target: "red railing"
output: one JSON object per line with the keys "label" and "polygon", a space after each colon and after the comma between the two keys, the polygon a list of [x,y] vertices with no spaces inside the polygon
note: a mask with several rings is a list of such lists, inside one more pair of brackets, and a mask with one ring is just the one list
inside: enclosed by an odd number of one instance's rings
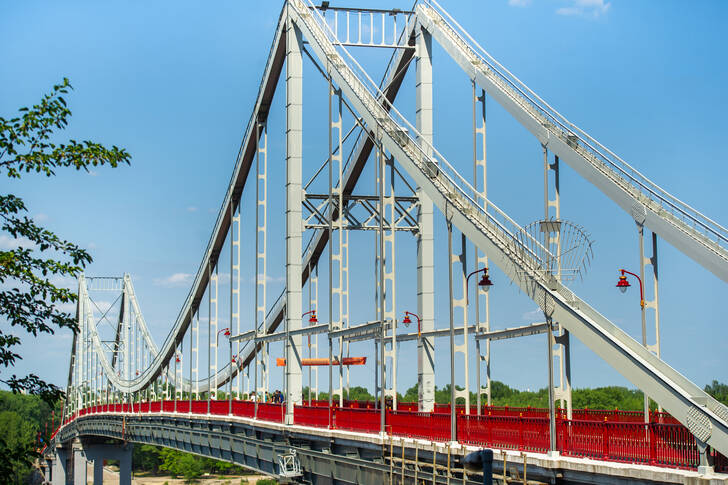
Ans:
{"label": "red railing", "polygon": [[251,401],[244,401],[234,400],[232,404],[233,408],[233,414],[236,416],[251,418],[254,417],[254,410],[255,404]]}
{"label": "red railing", "polygon": [[276,422],[281,423],[284,421],[285,409],[285,404],[258,403],[257,418],[262,420]]}
{"label": "red railing", "polygon": [[340,429],[377,433],[380,431],[380,414],[379,410],[338,408],[334,410],[333,420],[335,428]]}
{"label": "red railing", "polygon": [[[561,412],[556,415],[557,448],[563,455],[629,463],[646,464],[674,468],[695,469],[700,459],[694,437],[683,425],[674,423],[675,419],[665,413],[650,413],[650,424],[644,424],[642,412],[599,410],[574,410],[574,416],[588,418],[567,420]],[[464,406],[459,406],[456,420],[458,441],[468,444],[498,448],[546,453],[550,446],[548,417],[543,408],[484,407],[481,415],[475,414],[475,408],[466,416]],[[345,402],[349,407],[334,406],[329,410],[327,401],[319,400],[310,405],[294,406],[294,424],[325,428],[329,427],[329,412],[332,428],[379,434],[381,415],[372,402],[354,401]],[[437,405],[433,413],[416,412],[412,403],[399,403],[397,412],[387,408],[385,416],[385,429],[390,434],[440,441],[450,441],[450,417],[448,405]],[[180,400],[98,405],[82,409],[64,421],[64,425],[81,416],[108,412],[119,413],[190,413],[199,414],[208,414],[208,402]],[[283,423],[285,414],[285,404],[258,403],[257,418],[266,421]],[[255,412],[255,402],[234,400],[231,405],[233,416],[252,418]],[[212,415],[229,415],[231,404],[226,400],[210,400],[209,410]],[[728,472],[728,460],[719,453],[711,450],[716,472]]]}
{"label": "red railing", "polygon": [[329,410],[327,407],[315,406],[302,406],[294,405],[294,424],[326,428],[329,426]]}
{"label": "red railing", "polygon": [[541,452],[547,451],[549,447],[549,419],[538,417],[475,415],[462,415],[458,416],[457,423],[458,440],[465,443],[507,449]]}
{"label": "red railing", "polygon": [[[450,416],[446,414],[413,412],[407,411],[387,411],[386,416],[386,425],[387,431],[395,435],[427,439],[438,441],[445,441],[450,439]],[[380,414],[376,410],[377,432],[380,427]],[[337,410],[337,414],[342,410]]]}
{"label": "red railing", "polygon": [[227,415],[230,413],[230,409],[231,405],[226,399],[225,401],[219,400],[210,400],[210,413],[216,415]]}
{"label": "red railing", "polygon": [[192,401],[192,408],[191,412],[194,414],[207,414],[208,410],[208,405],[207,401]]}
{"label": "red railing", "polygon": [[657,465],[662,466],[684,468],[696,468],[699,462],[699,455],[696,442],[691,433],[681,424],[666,424],[652,423],[650,426],[650,443],[652,443],[654,448],[652,456],[651,463]]}

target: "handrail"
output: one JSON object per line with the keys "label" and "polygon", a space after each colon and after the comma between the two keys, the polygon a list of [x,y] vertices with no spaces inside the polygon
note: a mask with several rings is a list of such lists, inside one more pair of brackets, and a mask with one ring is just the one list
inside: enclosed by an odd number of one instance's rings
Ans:
{"label": "handrail", "polygon": [[[409,152],[411,160],[420,164],[421,171],[437,170],[437,179],[444,186],[440,188],[450,199],[463,205],[463,209],[476,212],[471,217],[476,215],[485,224],[494,228],[500,233],[501,243],[505,246],[515,246],[516,252],[525,269],[534,277],[541,279],[547,266],[541,257],[532,248],[549,258],[555,258],[538,240],[523,232],[521,227],[498,207],[487,199],[466,180],[459,173],[435,147],[421,136],[417,130],[394,106],[387,102],[377,85],[344,46],[336,45],[336,37],[325,20],[309,0],[297,0],[289,3],[293,5],[308,3],[307,11],[318,17],[316,25],[325,38],[316,40],[323,50],[327,51],[327,69],[335,69],[348,84],[351,89],[377,119],[377,128],[382,130],[405,150]],[[383,110],[380,101],[386,101],[390,111]],[[530,244],[526,244],[518,237],[530,240]],[[327,44],[332,46],[333,50],[327,49]],[[317,32],[312,30],[312,35],[316,36]],[[346,60],[338,53],[342,52]]]}
{"label": "handrail", "polygon": [[[649,207],[654,200],[663,209],[710,240],[712,235],[716,244],[724,251],[728,249],[728,230],[689,205],[678,199],[660,187],[599,142],[564,117],[491,56],[459,23],[434,0],[420,0],[421,4],[426,5],[433,9],[460,40],[464,47],[478,57],[499,80],[507,84],[527,106],[538,113],[561,131],[560,136],[567,140],[572,147],[576,143],[582,150],[581,155],[591,163],[600,163],[626,180],[639,193],[632,196]],[[470,49],[470,45],[475,46],[476,50]]]}

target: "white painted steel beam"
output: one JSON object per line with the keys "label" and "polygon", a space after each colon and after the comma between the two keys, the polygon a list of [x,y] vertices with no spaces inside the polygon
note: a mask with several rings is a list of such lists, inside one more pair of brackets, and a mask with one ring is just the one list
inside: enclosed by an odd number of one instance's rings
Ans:
{"label": "white painted steel beam", "polygon": [[286,410],[285,419],[288,424],[293,424],[294,405],[302,404],[302,340],[300,335],[296,333],[302,329],[302,207],[303,200],[302,181],[303,121],[302,117],[303,101],[302,85],[303,81],[302,54],[302,39],[300,30],[288,19],[286,23],[287,32],[286,39],[286,227],[285,232],[286,264],[286,303],[285,332],[289,335],[285,343],[286,363],[285,370]]}
{"label": "white painted steel beam", "polygon": [[[425,333],[434,330],[434,249],[433,207],[432,202],[424,191],[418,187],[417,192],[421,207],[418,213],[417,256],[417,311],[421,324],[421,328]],[[416,41],[416,126],[421,138],[417,140],[425,151],[432,144],[433,138],[432,63],[432,39],[430,34],[417,23],[415,29]],[[417,357],[418,361],[418,411],[432,412],[434,408],[435,398],[435,355],[434,342],[429,336],[418,341]]]}
{"label": "white painted steel beam", "polygon": [[416,8],[418,19],[470,78],[478,84],[541,142],[634,218],[643,218],[646,226],[724,281],[728,283],[728,230],[666,192],[556,112],[489,56],[485,51],[471,43],[466,32],[445,18],[446,12],[430,0],[431,6],[420,4]]}
{"label": "white painted steel beam", "polygon": [[[494,205],[488,201],[489,212],[484,214],[471,198],[472,194],[467,185],[440,154],[437,161],[419,151],[417,142],[402,130],[398,122],[407,123],[394,109],[387,113],[377,101],[376,88],[359,76],[365,76],[359,67],[356,73],[348,64],[354,62],[343,49],[336,50],[324,29],[307,9],[303,16],[296,8],[295,22],[300,27],[312,50],[321,61],[338,55],[342,62],[332,72],[332,76],[354,108],[370,127],[380,126],[383,143],[420,187],[429,195],[440,210],[451,214],[452,221],[473,243],[487,254],[522,291],[539,304],[552,319],[565,327],[634,384],[648,393],[699,438],[723,453],[728,453],[728,409],[659,359],[562,285],[545,275],[540,261],[523,242],[514,237],[519,227]],[[293,0],[289,5],[303,5]]]}

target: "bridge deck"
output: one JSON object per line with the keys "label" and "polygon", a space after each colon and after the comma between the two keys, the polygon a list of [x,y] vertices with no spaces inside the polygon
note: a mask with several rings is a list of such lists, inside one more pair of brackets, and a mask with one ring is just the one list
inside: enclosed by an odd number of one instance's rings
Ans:
{"label": "bridge deck", "polygon": [[[226,420],[242,419],[260,426],[283,430],[305,430],[316,435],[347,437],[378,445],[394,440],[404,440],[464,450],[486,447],[500,450],[499,458],[511,460],[525,452],[540,467],[551,469],[622,471],[653,474],[658,470],[671,476],[691,476],[697,468],[699,457],[695,440],[684,426],[665,413],[653,413],[650,423],[641,422],[642,413],[616,410],[574,410],[575,419],[567,419],[559,413],[557,417],[557,448],[560,456],[548,456],[549,426],[546,410],[538,408],[483,407],[479,416],[473,407],[469,416],[461,405],[457,409],[457,443],[451,442],[449,432],[449,405],[439,405],[433,413],[417,412],[415,403],[400,403],[399,410],[386,409],[386,434],[380,434],[380,410],[374,408],[374,403],[349,401],[342,407],[328,408],[326,401],[313,401],[310,406],[296,406],[293,425],[284,424],[285,404],[259,403],[256,410],[255,402],[214,400],[208,401],[174,401],[170,400],[129,404],[111,404],[88,407],[68,419],[62,426],[66,426],[81,418],[109,415],[116,416],[153,417],[158,415],[204,417]],[[716,472],[728,472],[728,459],[713,451]]]}

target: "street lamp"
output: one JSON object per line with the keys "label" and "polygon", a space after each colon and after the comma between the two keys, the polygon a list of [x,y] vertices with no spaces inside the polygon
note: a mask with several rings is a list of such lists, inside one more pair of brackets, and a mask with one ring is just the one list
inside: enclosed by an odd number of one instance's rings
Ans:
{"label": "street lamp", "polygon": [[[455,368],[454,364],[455,360],[455,333],[453,324],[452,305],[452,274],[450,271],[450,296],[451,300],[450,305],[450,362],[451,368],[450,397],[451,404],[450,408],[451,440],[455,441],[457,433],[456,418],[456,403],[455,380]],[[470,277],[478,273],[483,272],[481,279],[477,284],[487,292],[493,284],[489,277],[488,271],[488,267],[483,267],[468,274],[466,278],[465,291],[466,302],[465,311],[465,315],[467,315],[467,308],[469,304],[469,281]],[[450,253],[452,253],[450,241],[449,246]],[[468,323],[466,318],[465,325],[467,328]],[[467,400],[465,406],[469,406]]]}
{"label": "street lamp", "polygon": [[417,320],[417,326],[418,338],[420,338],[421,334],[421,320],[419,316],[417,314],[406,311],[405,311],[404,315],[405,315],[402,321],[402,323],[406,325],[407,326],[412,323],[411,318],[410,320],[409,316],[414,316]]}
{"label": "street lamp", "polygon": [[487,293],[493,284],[489,277],[488,270],[489,268],[485,267],[474,271],[469,274],[466,279],[466,300],[469,304],[469,295],[468,288],[469,278],[475,274],[483,272],[483,275],[478,283],[478,287],[479,285]]}
{"label": "street lamp", "polygon": [[[316,309],[308,311],[302,314],[302,318],[310,314],[309,320],[308,321],[310,325],[318,323],[318,320],[316,314]],[[310,366],[308,370],[309,376],[308,375],[309,384],[308,391],[309,407],[311,404],[311,388],[312,382],[311,378],[312,374],[312,370]],[[311,336],[309,333],[307,336],[307,340],[309,352],[309,357],[311,357]]]}
{"label": "street lamp", "polygon": [[[642,279],[636,274],[624,269],[620,269],[621,274],[620,275],[616,286],[622,293],[626,293],[626,290],[631,286],[625,274],[633,275],[638,280],[640,289],[641,324],[642,326],[642,345],[647,348],[646,331],[646,324],[645,303]],[[646,393],[643,393],[644,397],[644,417],[645,423],[649,423],[649,399]]]}
{"label": "street lamp", "polygon": [[643,287],[642,281],[640,277],[634,273],[631,272],[624,269],[620,269],[621,273],[617,282],[616,286],[622,293],[626,293],[626,290],[631,286],[629,282],[625,273],[634,276],[638,280],[640,288],[640,305],[643,310],[645,306]]}
{"label": "street lamp", "polygon": [[314,309],[315,310],[311,310],[302,314],[302,318],[307,315],[310,314],[312,314],[311,315],[308,320],[310,324],[317,323],[318,323],[318,320],[316,314],[316,310]]}
{"label": "street lamp", "polygon": [[[230,330],[228,327],[221,329],[217,332],[216,339],[216,347],[219,347],[219,337],[221,333],[227,337],[229,341],[229,360],[232,361],[232,342],[230,339],[231,334]],[[232,364],[231,367],[229,381],[229,412],[231,411],[232,405],[231,399],[231,395],[232,387],[231,389],[232,379]],[[215,389],[216,394],[218,389]]]}

